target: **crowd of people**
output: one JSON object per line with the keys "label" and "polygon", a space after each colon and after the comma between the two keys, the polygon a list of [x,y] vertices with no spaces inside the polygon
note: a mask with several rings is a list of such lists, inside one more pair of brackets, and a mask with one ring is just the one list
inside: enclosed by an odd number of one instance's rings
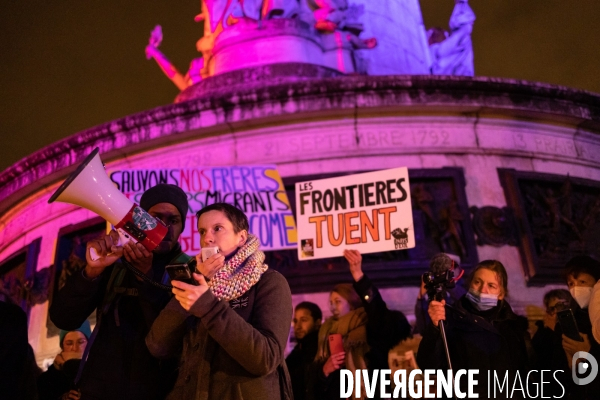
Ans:
{"label": "crowd of people", "polygon": [[[188,210],[186,194],[174,185],[161,184],[144,192],[139,205],[168,226],[168,234],[152,253],[140,244],[119,244],[116,231],[88,243],[85,269],[71,277],[55,295],[50,308],[50,318],[61,330],[59,338],[61,350],[45,373],[36,370],[33,354],[27,340],[26,316],[19,308],[0,301],[0,328],[4,344],[0,356],[11,364],[0,363],[0,392],[8,398],[38,399],[340,399],[340,370],[429,369],[448,370],[444,335],[453,369],[477,369],[481,370],[475,392],[487,399],[488,370],[513,380],[539,370],[561,371],[544,393],[556,398],[593,399],[600,393],[600,377],[585,385],[575,384],[570,373],[578,367],[577,352],[586,352],[600,360],[600,263],[587,255],[573,258],[565,267],[565,289],[553,289],[544,296],[545,316],[531,331],[526,318],[515,313],[509,303],[508,274],[500,260],[483,260],[456,287],[432,296],[424,283],[415,302],[415,322],[412,326],[402,312],[389,309],[377,288],[363,270],[361,254],[355,250],[343,251],[353,283],[335,284],[329,295],[329,317],[323,321],[323,312],[317,304],[304,301],[292,308],[292,297],[286,278],[267,266],[257,238],[249,232],[247,215],[229,204],[215,203],[197,212],[200,247],[219,247],[219,252],[205,259],[197,255],[192,281],[169,280],[165,268],[183,256],[178,242]],[[458,271],[461,262],[456,256],[439,254],[431,262],[449,261],[452,270]],[[291,322],[296,345],[288,357],[284,357]],[[92,332],[87,318],[95,310],[98,319]],[[99,257],[93,260],[89,250],[93,248]],[[125,268],[125,261],[139,272]],[[356,398],[366,398],[364,389]]]}

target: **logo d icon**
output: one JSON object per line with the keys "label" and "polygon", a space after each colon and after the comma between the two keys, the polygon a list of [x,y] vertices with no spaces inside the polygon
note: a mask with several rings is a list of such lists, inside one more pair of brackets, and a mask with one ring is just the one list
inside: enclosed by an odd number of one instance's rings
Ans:
{"label": "logo d icon", "polygon": [[[598,365],[597,361],[594,356],[589,353],[583,351],[579,351],[573,355],[572,360],[572,364],[573,366],[577,365],[577,367],[572,369],[572,377],[575,384],[580,385],[585,385],[591,383],[595,379],[598,374]],[[588,376],[584,378],[579,378],[577,374],[583,375],[585,373],[591,368]],[[577,363],[579,359],[583,359],[586,361],[581,361]]]}

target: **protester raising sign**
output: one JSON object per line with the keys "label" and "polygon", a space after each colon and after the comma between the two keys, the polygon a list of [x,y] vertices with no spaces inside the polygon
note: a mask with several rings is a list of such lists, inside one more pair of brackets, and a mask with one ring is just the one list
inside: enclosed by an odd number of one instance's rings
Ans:
{"label": "protester raising sign", "polygon": [[296,230],[295,223],[287,195],[275,165],[264,165],[262,166],[239,166],[175,169],[116,170],[109,173],[110,178],[127,197],[138,204],[144,191],[160,183],[174,184],[182,188],[188,196],[189,210],[184,231],[180,237],[180,241],[183,251],[191,255],[199,253],[200,248],[195,213],[205,206],[218,202],[224,202],[235,206],[245,212],[249,219],[250,231],[259,237],[262,250],[296,248]]}
{"label": "protester raising sign", "polygon": [[370,253],[411,248],[415,246],[408,173],[408,169],[404,167],[393,169],[313,181],[300,182],[296,184],[296,218],[298,226],[298,256],[300,260],[342,256],[343,250],[349,248],[358,250],[362,253]]}

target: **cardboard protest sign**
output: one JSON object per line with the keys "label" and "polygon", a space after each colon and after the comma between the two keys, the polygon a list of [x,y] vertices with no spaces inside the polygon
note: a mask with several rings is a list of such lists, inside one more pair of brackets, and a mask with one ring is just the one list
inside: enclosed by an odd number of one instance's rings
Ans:
{"label": "cardboard protest sign", "polygon": [[363,253],[370,253],[411,248],[415,246],[408,172],[406,167],[320,180],[296,183],[296,217],[298,228],[298,258],[302,260],[341,256],[344,249],[355,249]]}
{"label": "cardboard protest sign", "polygon": [[174,184],[182,188],[188,197],[189,209],[184,230],[180,237],[180,241],[183,251],[192,256],[200,251],[200,238],[197,228],[196,212],[205,206],[218,202],[224,202],[235,206],[245,212],[249,220],[250,232],[259,237],[262,251],[292,248],[296,248],[296,230],[295,223],[287,195],[275,165],[261,165],[259,166],[238,166],[161,169],[127,169],[110,171],[109,176],[121,192],[138,204],[143,192],[159,183]]}

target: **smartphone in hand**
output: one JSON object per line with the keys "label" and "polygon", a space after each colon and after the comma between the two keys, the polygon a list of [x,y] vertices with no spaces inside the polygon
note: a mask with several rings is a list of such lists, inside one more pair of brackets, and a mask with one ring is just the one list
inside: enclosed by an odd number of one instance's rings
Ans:
{"label": "smartphone in hand", "polygon": [[570,339],[578,341],[583,342],[583,339],[579,333],[579,330],[575,319],[571,308],[563,310],[557,312],[557,319],[561,326],[563,333]]}
{"label": "smartphone in hand", "polygon": [[208,258],[209,258],[213,255],[218,253],[220,252],[218,247],[214,246],[216,247],[206,247],[201,249],[201,254],[203,264]]}
{"label": "smartphone in hand", "polygon": [[341,352],[345,352],[343,345],[343,342],[342,335],[338,333],[334,334],[332,334],[328,336],[330,354],[336,354]]}
{"label": "smartphone in hand", "polygon": [[176,280],[193,285],[198,285],[198,282],[192,277],[192,272],[187,264],[171,264],[164,267],[169,276],[171,280]]}

